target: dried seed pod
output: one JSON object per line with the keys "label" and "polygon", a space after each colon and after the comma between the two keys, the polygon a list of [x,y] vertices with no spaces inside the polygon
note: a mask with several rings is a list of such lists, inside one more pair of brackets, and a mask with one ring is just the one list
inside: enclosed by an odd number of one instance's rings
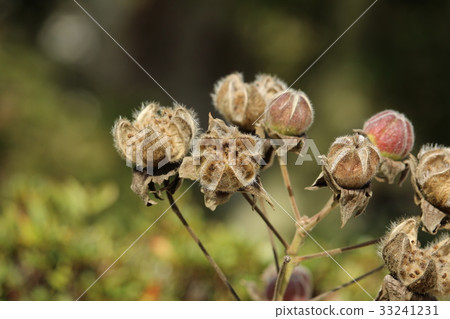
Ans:
{"label": "dried seed pod", "polygon": [[393,277],[397,278],[401,283],[405,287],[410,291],[417,294],[429,294],[435,296],[442,296],[450,293],[450,282],[448,276],[449,268],[448,263],[450,260],[449,254],[450,248],[450,238],[446,237],[424,249],[420,249],[420,244],[417,239],[417,235],[419,224],[417,219],[411,218],[402,221],[393,227],[380,246],[380,252],[387,266]]}
{"label": "dried seed pod", "polygon": [[426,145],[428,146],[423,146],[418,155],[419,162],[417,167],[416,174],[417,182],[425,198],[433,205],[445,213],[450,214],[450,148]]}
{"label": "dried seed pod", "polygon": [[408,164],[411,168],[411,178],[412,184],[415,190],[415,203],[421,207],[422,213],[421,217],[425,230],[435,235],[439,229],[450,229],[450,171],[450,149],[447,147],[426,145],[421,148],[418,156],[419,162],[412,154],[408,160]]}
{"label": "dried seed pod", "polygon": [[199,179],[205,198],[206,206],[213,210],[220,204],[226,202],[233,193],[237,191],[250,193],[257,196],[261,196],[265,197],[265,192],[260,184],[258,173],[260,168],[259,162],[262,154],[262,144],[258,137],[242,133],[235,127],[228,126],[221,120],[212,118],[210,114],[209,128],[207,132],[199,137],[194,148],[193,157],[186,157],[183,162],[180,168],[180,177],[194,180]]}
{"label": "dried seed pod", "polygon": [[365,122],[363,129],[373,144],[377,146],[382,156],[395,160],[400,160],[406,157],[411,150],[414,144],[414,133],[412,123],[402,114],[393,110],[385,110],[373,116]]}
{"label": "dried seed pod", "polygon": [[261,118],[266,105],[264,98],[260,93],[257,87],[253,84],[248,84],[244,82],[243,77],[241,73],[233,73],[221,79],[216,83],[212,97],[213,103],[215,107],[225,118],[229,122],[246,131],[255,131],[255,125]]}
{"label": "dried seed pod", "polygon": [[178,162],[189,152],[192,140],[197,132],[197,127],[194,113],[182,106],[176,105],[172,108],[162,107],[157,103],[150,103],[134,114],[134,120],[131,124],[127,119],[120,118],[115,124],[112,130],[114,138],[115,145],[120,155],[137,166],[142,168],[150,166],[155,167],[165,159],[170,163]]}
{"label": "dried seed pod", "polygon": [[343,228],[352,215],[358,216],[364,212],[367,206],[372,193],[370,186],[370,182],[376,171],[380,158],[378,151],[367,139],[364,135],[357,133],[353,135],[337,138],[330,148],[329,152],[327,156],[322,156],[323,165],[322,172],[313,184],[308,190],[316,190],[323,187],[328,187],[333,191],[335,201],[339,201],[342,226]]}
{"label": "dried seed pod", "polygon": [[270,103],[275,95],[288,89],[287,85],[281,80],[275,76],[270,75],[266,74],[258,74],[255,79],[255,80],[252,84],[256,87],[259,92],[264,99],[267,105]]}
{"label": "dried seed pod", "polygon": [[267,108],[265,116],[265,126],[269,131],[269,135],[272,135],[270,131],[287,136],[299,136],[305,133],[312,124],[314,115],[312,105],[307,96],[301,91],[289,89],[274,96]]}
{"label": "dried seed pod", "polygon": [[[173,108],[162,107],[157,103],[150,103],[142,107],[139,111],[135,112],[133,122],[123,118],[117,120],[112,130],[115,146],[119,154],[127,160],[127,165],[133,167],[133,179],[131,187],[134,192],[141,197],[148,207],[156,203],[149,199],[149,192],[153,193],[157,198],[162,190],[173,190],[177,188],[173,184],[179,185],[178,180],[171,183],[166,183],[170,177],[176,174],[181,161],[189,151],[193,139],[198,131],[194,113],[182,106],[175,104]],[[163,187],[157,190],[155,185],[165,183]]]}
{"label": "dried seed pod", "polygon": [[330,148],[327,157],[328,163],[330,168],[330,172],[339,186],[349,189],[359,189],[368,184],[375,174],[379,165],[380,157],[376,148],[362,135],[356,134],[357,135],[347,136],[337,138]]}

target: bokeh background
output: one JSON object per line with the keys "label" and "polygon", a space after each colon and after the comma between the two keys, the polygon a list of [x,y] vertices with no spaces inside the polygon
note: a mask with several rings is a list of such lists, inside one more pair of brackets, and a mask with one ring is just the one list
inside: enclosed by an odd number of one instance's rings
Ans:
{"label": "bokeh background", "polygon": [[[110,128],[118,116],[128,117],[144,101],[159,101],[166,106],[173,102],[73,1],[0,0],[0,300],[73,300],[78,298],[168,206],[166,201],[147,209],[130,189],[131,173],[113,148]],[[264,0],[195,1],[131,0],[78,0],[81,5],[177,100],[198,111],[202,127],[206,128],[208,112],[218,115],[211,105],[210,93],[216,80],[234,71],[242,71],[249,82],[259,72],[276,74],[290,84],[373,2],[363,0],[278,1]],[[416,127],[415,154],[423,143],[449,144],[450,96],[448,92],[450,68],[450,1],[386,1],[380,0],[293,86],[306,92],[314,104],[316,116],[310,135],[324,154],[334,138],[361,127],[365,119],[387,107],[404,112]],[[177,219],[169,211],[83,296],[83,300],[229,300],[230,296]],[[212,212],[204,208],[198,185],[194,185],[179,202],[184,214],[242,297],[250,300],[246,287],[250,283],[263,290],[262,272],[273,262],[266,229],[241,196],[235,195],[229,203]],[[339,215],[337,210],[314,230],[313,237],[326,249],[353,244],[381,236],[392,221],[401,216],[417,215],[410,182],[401,186],[374,183],[374,195],[366,214],[350,221],[344,229],[339,228]],[[298,202],[303,213],[310,215],[316,212],[330,196],[330,191],[306,192],[304,188],[312,183],[321,170],[315,163],[307,162],[301,166],[289,166]],[[350,280],[332,260],[324,258],[305,262],[313,274],[315,295]],[[335,257],[355,278],[381,263],[374,246]],[[276,164],[261,176],[266,189],[290,211],[278,168]],[[293,222],[280,208],[268,212],[270,217],[286,238],[290,238],[294,230]],[[368,295],[354,285],[328,297],[337,300],[368,300]],[[384,272],[362,280],[362,284],[373,296],[378,291]],[[310,239],[301,250],[304,254],[321,251]],[[182,190],[191,185],[185,181]]]}

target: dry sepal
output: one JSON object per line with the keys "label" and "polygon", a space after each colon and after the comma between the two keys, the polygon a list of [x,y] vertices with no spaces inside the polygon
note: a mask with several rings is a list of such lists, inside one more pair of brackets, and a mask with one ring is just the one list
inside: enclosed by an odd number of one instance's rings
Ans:
{"label": "dry sepal", "polygon": [[379,150],[382,156],[380,165],[376,177],[377,180],[393,184],[397,176],[400,176],[399,181],[400,185],[407,176],[409,169],[407,162],[405,160],[413,147],[415,138],[412,124],[405,116],[405,115],[393,110],[386,110],[374,115],[364,123],[363,131],[371,141]]}
{"label": "dry sepal", "polygon": [[[411,218],[402,221],[392,227],[391,230],[380,245],[380,253],[389,271],[392,278],[387,278],[388,282],[384,283],[379,300],[386,300],[389,295],[396,300],[402,296],[405,298],[415,298],[415,300],[420,297],[433,299],[436,296],[444,296],[450,294],[450,282],[449,278],[450,268],[449,264],[450,238],[446,235],[425,248],[421,248],[417,238],[419,225],[419,219]],[[393,280],[399,281],[396,284]]]}
{"label": "dry sepal", "polygon": [[[133,168],[133,179],[131,187],[133,191],[141,197],[148,206],[156,203],[150,200],[148,195],[149,191],[157,196],[163,190],[173,187],[173,183],[167,183],[168,179],[176,174],[182,160],[189,151],[194,137],[197,133],[197,125],[194,112],[176,103],[173,107],[163,107],[156,103],[148,103],[134,113],[132,122],[125,118],[119,118],[115,123],[112,130],[115,146],[119,154],[127,161],[127,165]],[[178,181],[174,182],[179,185]]]}
{"label": "dry sepal", "polygon": [[269,202],[265,191],[262,187],[259,178],[260,162],[262,154],[262,144],[259,138],[252,135],[241,133],[236,127],[228,126],[220,119],[214,119],[210,114],[208,131],[201,135],[194,146],[193,156],[185,157],[180,168],[180,177],[195,180],[199,180],[202,192],[205,194],[205,205],[213,211],[217,206],[226,202],[234,192],[244,192],[249,193],[255,196],[261,196]]}
{"label": "dry sepal", "polygon": [[339,201],[341,208],[341,214],[342,228],[352,215],[358,216],[364,212],[372,195],[371,186],[371,181],[377,170],[380,160],[380,156],[377,150],[364,135],[356,133],[356,134],[337,138],[330,148],[327,156],[322,157],[323,164],[321,173],[312,186],[306,189],[313,190],[324,187],[329,187],[333,192],[336,201]]}
{"label": "dry sepal", "polygon": [[422,221],[426,230],[434,235],[440,229],[450,229],[449,217],[450,213],[450,148],[441,146],[424,145],[421,149],[418,155],[418,159],[411,155],[409,161],[412,173],[411,181],[415,190],[415,203],[420,206],[422,211]]}

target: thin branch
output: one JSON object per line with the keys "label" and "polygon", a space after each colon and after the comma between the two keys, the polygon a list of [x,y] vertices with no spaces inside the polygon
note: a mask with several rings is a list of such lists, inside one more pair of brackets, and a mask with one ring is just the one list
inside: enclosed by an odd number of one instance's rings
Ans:
{"label": "thin branch", "polygon": [[283,263],[278,274],[274,290],[273,301],[279,301],[283,300],[284,294],[288,283],[283,281],[287,278],[285,276],[287,265],[290,263],[291,259],[289,256],[285,256],[283,262]]}
{"label": "thin branch", "polygon": [[[270,242],[274,259],[276,270],[278,274],[280,267],[278,259],[278,256],[275,244],[273,235],[269,227],[267,225],[267,229]],[[267,216],[267,213],[265,204],[265,200],[262,198],[260,198],[260,201],[261,209],[264,215]]]}
{"label": "thin branch", "polygon": [[258,206],[255,205],[253,201],[248,194],[244,193],[241,193],[243,196],[249,203],[258,214],[261,217],[268,227],[277,238],[282,244],[285,248],[286,249],[288,249],[289,245],[282,237],[275,228],[270,222]]}
{"label": "thin branch", "polygon": [[337,206],[338,206],[339,202],[334,199],[334,196],[331,196],[330,198],[324,206],[319,212],[312,216],[307,219],[306,223],[306,227],[308,231],[311,230],[322,220]]}
{"label": "thin branch", "polygon": [[321,294],[309,300],[310,301],[316,301],[320,300],[337,291],[351,285],[356,282],[361,280],[383,269],[385,265],[383,264],[372,270],[358,277],[353,280],[343,284],[335,288]]}
{"label": "thin branch", "polygon": [[279,164],[281,171],[284,183],[288,192],[290,203],[295,215],[297,221],[300,222],[301,218],[301,215],[298,208],[293,191],[292,185],[289,176],[286,163],[282,163],[282,159],[280,157],[279,160]]}
{"label": "thin branch", "polygon": [[186,229],[202,251],[203,253],[222,281],[227,287],[236,300],[240,301],[240,298],[228,280],[223,272],[210,255],[200,240],[189,225],[186,220],[183,216],[179,208],[176,204],[170,192],[166,192],[173,211],[180,220]]}
{"label": "thin branch", "polygon": [[343,252],[352,250],[368,246],[375,244],[379,242],[381,238],[378,238],[355,245],[338,248],[326,251],[327,252],[321,252],[313,254],[295,257],[293,261],[297,264],[303,261],[315,258],[338,254]]}

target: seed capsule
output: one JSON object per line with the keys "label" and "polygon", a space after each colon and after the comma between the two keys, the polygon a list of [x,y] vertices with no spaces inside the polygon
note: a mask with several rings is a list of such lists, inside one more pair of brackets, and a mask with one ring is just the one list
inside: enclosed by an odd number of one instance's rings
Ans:
{"label": "seed capsule", "polygon": [[277,77],[265,74],[257,75],[253,84],[257,89],[261,95],[264,99],[267,106],[271,102],[274,96],[279,93],[287,90],[287,85]]}
{"label": "seed capsule", "polygon": [[288,91],[282,92],[274,96],[266,111],[265,123],[266,127],[280,134],[288,136],[299,136],[306,132],[312,124],[314,113],[311,103],[308,98],[303,92],[289,89]]}
{"label": "seed capsule", "polygon": [[368,184],[375,174],[380,161],[380,157],[377,150],[363,135],[357,134],[354,135],[337,138],[330,148],[327,157],[330,172],[338,185],[347,189],[357,189],[362,188],[367,184]]}
{"label": "seed capsule", "polygon": [[428,145],[423,147],[422,147],[418,155],[419,162],[416,171],[416,177],[420,190],[427,201],[445,213],[450,214],[450,148],[446,147],[432,146]]}
{"label": "seed capsule", "polygon": [[254,131],[256,122],[260,120],[265,109],[266,103],[263,96],[260,93],[257,87],[253,84],[248,84],[244,82],[242,74],[238,73],[233,73],[222,79],[217,82],[214,88],[214,93],[212,96],[214,106],[225,118],[229,122],[246,131]]}
{"label": "seed capsule", "polygon": [[382,156],[395,160],[400,160],[406,157],[411,150],[414,144],[414,133],[412,123],[402,114],[393,110],[385,110],[373,116],[365,122],[363,129],[373,144],[377,146]]}
{"label": "seed capsule", "polygon": [[134,121],[132,122],[121,117],[115,124],[112,130],[115,145],[120,155],[138,167],[158,166],[165,159],[171,163],[180,161],[190,150],[191,142],[197,131],[197,127],[194,113],[182,106],[176,104],[173,108],[166,107],[162,107],[157,103],[150,103],[134,114]]}

